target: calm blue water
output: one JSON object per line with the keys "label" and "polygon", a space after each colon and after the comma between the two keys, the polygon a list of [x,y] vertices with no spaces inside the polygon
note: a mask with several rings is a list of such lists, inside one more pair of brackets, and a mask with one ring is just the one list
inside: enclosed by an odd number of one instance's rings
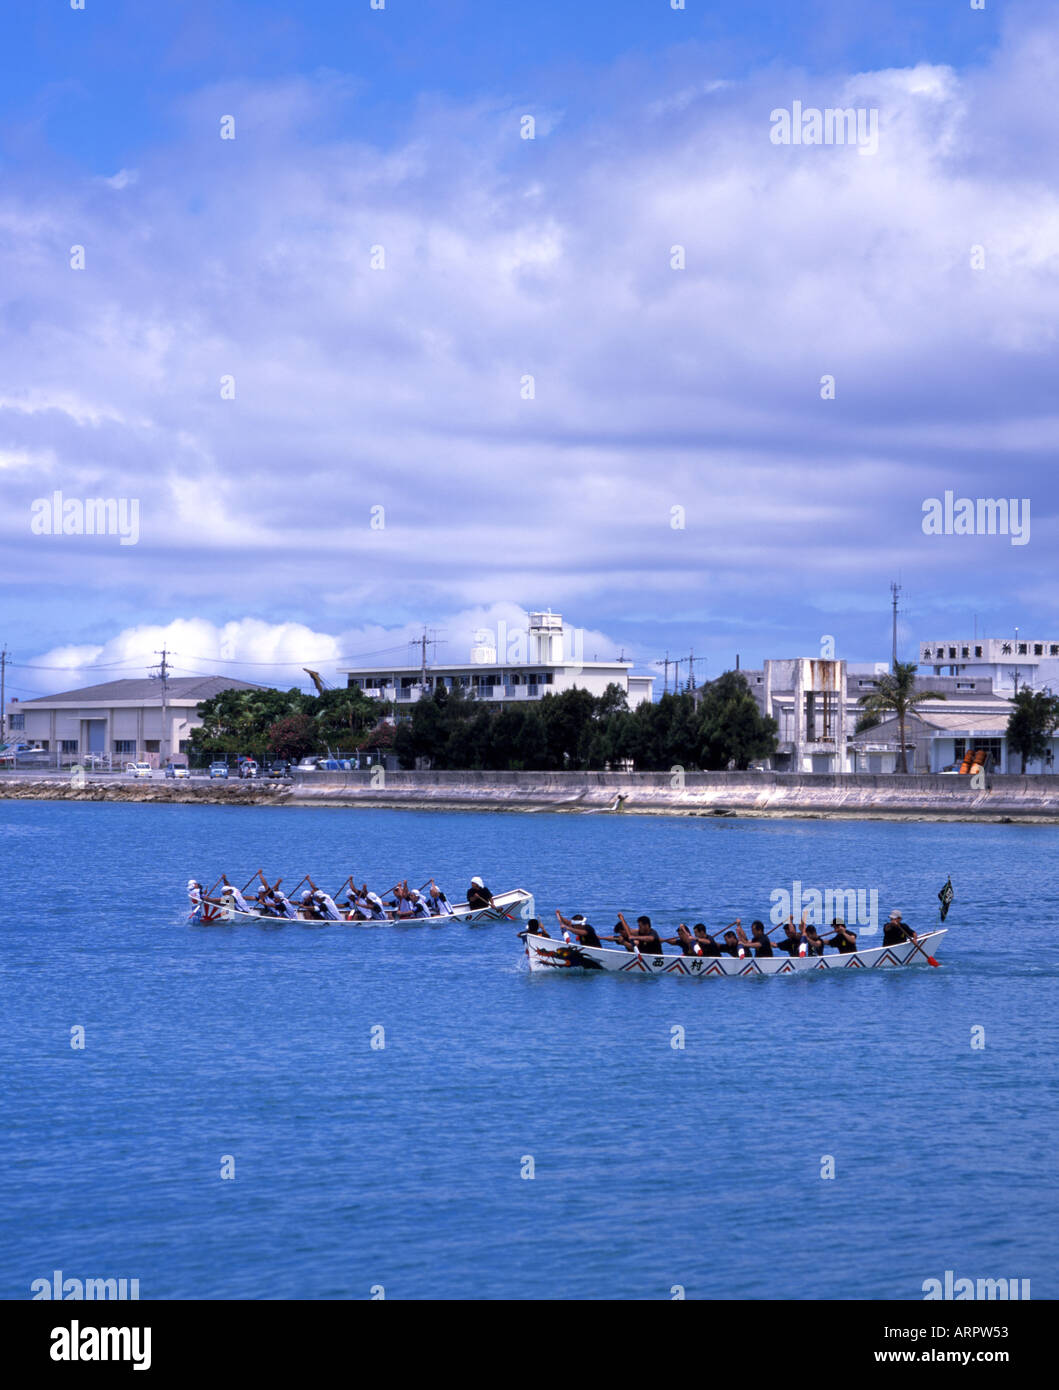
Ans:
{"label": "calm blue water", "polygon": [[[28,1298],[32,1281],[60,1267],[68,1277],[139,1277],[143,1298],[367,1297],[376,1284],[391,1298],[666,1298],[677,1283],[692,1297],[919,1298],[927,1277],[1030,1277],[1033,1298],[1057,1297],[1056,1104],[1059,1075],[1059,859],[1056,829],[981,826],[0,802],[7,899],[0,964],[4,1101],[0,1123],[0,1297]],[[379,885],[433,875],[454,894],[479,871],[493,889],[532,887],[541,913],[582,910],[609,927],[614,909],[652,911],[658,925],[766,916],[771,889],[789,884],[875,887],[917,927],[936,920],[936,893],[950,872],[957,892],[939,969],[754,981],[528,978],[514,923],[479,928],[193,927],[184,920],[186,877],[247,879],[259,865],[293,883],[308,869],[331,887],[351,871]],[[71,1026],[86,1027],[86,1050],[70,1049]],[[820,1179],[822,1156],[834,1156],[836,1179]],[[222,1156],[234,1157],[235,1180],[220,1180]],[[370,1029],[382,1024],[387,1046],[371,1050]],[[985,1027],[985,1050],[971,1050],[972,1027]],[[670,1047],[673,1025],[686,1029],[685,1049]],[[523,1156],[533,1156],[535,1179],[520,1178]]]}

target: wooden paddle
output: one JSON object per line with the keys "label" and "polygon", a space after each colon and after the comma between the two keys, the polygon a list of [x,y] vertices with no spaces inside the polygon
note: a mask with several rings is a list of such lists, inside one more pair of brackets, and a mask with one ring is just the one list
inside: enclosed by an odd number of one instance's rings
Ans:
{"label": "wooden paddle", "polygon": [[918,941],[913,941],[913,944],[916,950],[920,951],[924,956],[930,965],[935,968],[939,967],[939,962],[925,951]]}

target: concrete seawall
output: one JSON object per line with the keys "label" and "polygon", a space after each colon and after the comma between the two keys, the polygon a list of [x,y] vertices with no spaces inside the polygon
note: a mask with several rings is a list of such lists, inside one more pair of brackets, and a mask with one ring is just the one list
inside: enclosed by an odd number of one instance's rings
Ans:
{"label": "concrete seawall", "polygon": [[18,799],[199,804],[359,807],[715,816],[930,820],[1059,823],[1059,776],[987,775],[984,788],[975,788],[968,777],[942,776],[713,773],[670,773],[386,772],[380,783],[378,771],[296,774],[292,782],[125,781],[88,777],[82,787],[63,776],[5,772],[0,777],[0,799]]}
{"label": "concrete seawall", "polygon": [[972,787],[970,778],[944,775],[851,775],[755,773],[670,773],[387,772],[380,785],[369,771],[305,774],[296,776],[290,799],[293,804],[589,812],[659,814],[981,820],[1028,820],[1059,823],[1059,776],[989,776],[983,789]]}

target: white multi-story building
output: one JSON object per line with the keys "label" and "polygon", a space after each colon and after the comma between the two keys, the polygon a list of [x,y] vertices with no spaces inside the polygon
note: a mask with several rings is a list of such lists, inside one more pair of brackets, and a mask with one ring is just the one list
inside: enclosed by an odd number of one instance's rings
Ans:
{"label": "white multi-story building", "polygon": [[532,612],[527,629],[508,630],[502,622],[497,630],[477,632],[468,663],[342,668],[348,686],[361,689],[368,696],[410,707],[424,691],[459,687],[493,707],[517,704],[575,688],[601,696],[610,684],[621,688],[631,709],[652,698],[654,675],[632,675],[632,662],[619,659],[608,661],[585,661],[582,630],[564,625],[560,613]]}
{"label": "white multi-story building", "polygon": [[1021,637],[1016,629],[1016,636],[1007,638],[981,638],[924,642],[919,643],[919,672],[929,668],[936,675],[946,675],[967,680],[974,677],[991,679],[993,691],[998,695],[1014,695],[1015,688],[1050,689],[1059,693],[1059,640],[1028,639]]}

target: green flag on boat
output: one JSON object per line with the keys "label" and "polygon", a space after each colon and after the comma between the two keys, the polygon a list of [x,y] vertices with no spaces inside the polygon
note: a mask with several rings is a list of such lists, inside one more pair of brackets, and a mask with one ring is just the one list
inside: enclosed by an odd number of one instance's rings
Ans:
{"label": "green flag on boat", "polygon": [[940,920],[944,922],[954,895],[950,876],[941,891],[939,892],[938,897],[941,904],[940,913]]}

